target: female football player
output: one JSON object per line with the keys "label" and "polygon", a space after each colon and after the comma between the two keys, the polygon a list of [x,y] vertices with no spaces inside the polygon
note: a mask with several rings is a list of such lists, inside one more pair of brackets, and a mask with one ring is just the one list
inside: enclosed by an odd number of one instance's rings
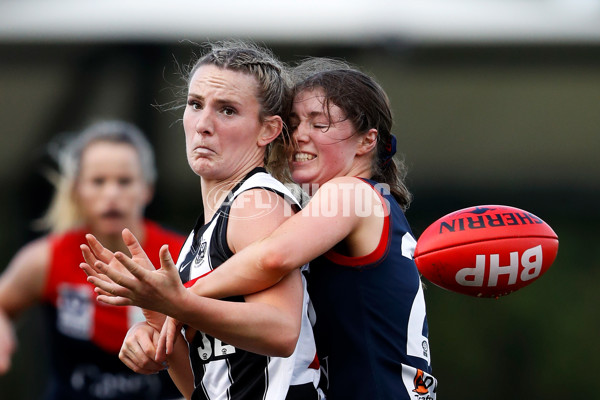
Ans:
{"label": "female football player", "polygon": [[[181,283],[191,286],[199,277],[219,271],[220,265],[252,243],[267,236],[292,214],[293,197],[286,187],[266,172],[264,166],[269,157],[269,149],[282,140],[283,120],[289,101],[289,87],[283,65],[267,50],[256,46],[236,42],[214,45],[193,67],[189,76],[187,103],[183,117],[188,164],[200,176],[203,210],[180,255],[177,267],[167,270],[175,276],[159,277],[153,282],[133,282],[138,290],[130,303],[185,321],[185,340],[179,340],[168,358],[169,372],[186,397],[197,399],[317,399],[319,374],[315,358],[316,352],[312,330],[308,317],[308,296],[300,269],[290,270],[286,276],[263,290],[249,295],[230,297],[223,301],[192,295],[181,301],[188,292]],[[122,360],[134,370],[147,373],[153,368],[154,351],[139,345],[137,332],[133,332],[121,350]],[[90,276],[89,280],[101,288],[110,285],[95,275],[91,268],[99,260],[112,264],[134,262],[122,253],[110,254],[90,235],[90,249],[84,249],[87,263],[82,266]],[[135,237],[126,231],[123,238],[145,268],[151,268],[137,252]],[[161,251],[162,264],[172,262],[165,246]],[[188,348],[194,377],[193,382],[189,378],[188,363]],[[124,276],[129,283],[135,280]]]}
{"label": "female football player", "polygon": [[182,398],[167,374],[142,376],[134,373],[120,362],[118,355],[123,340],[131,324],[145,320],[137,307],[109,307],[96,304],[94,289],[78,268],[82,260],[80,245],[85,243],[85,233],[92,233],[99,238],[113,251],[126,250],[121,238],[121,231],[126,227],[136,234],[145,250],[158,262],[157,252],[162,244],[167,243],[174,248],[180,248],[185,238],[144,218],[144,209],[151,199],[156,175],[152,148],[141,131],[132,124],[121,121],[101,121],[91,125],[68,141],[60,150],[58,156],[59,174],[56,178],[57,188],[51,205],[42,223],[50,233],[24,246],[14,257],[0,278],[0,374],[8,370],[15,344],[2,346],[2,341],[12,337],[12,321],[28,308],[37,303],[42,303],[50,339],[50,380],[44,398],[57,400],[70,399],[96,400],[105,399],[155,399]]}

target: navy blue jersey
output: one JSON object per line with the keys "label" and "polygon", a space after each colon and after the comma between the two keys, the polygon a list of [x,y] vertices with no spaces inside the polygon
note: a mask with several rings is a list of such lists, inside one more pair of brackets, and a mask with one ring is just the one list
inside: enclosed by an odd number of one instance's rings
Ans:
{"label": "navy blue jersey", "polygon": [[309,283],[308,288],[316,313],[315,335],[322,372],[322,385],[328,400],[375,399],[386,400],[403,399],[435,399],[437,382],[431,375],[429,342],[425,305],[420,276],[412,257],[416,243],[402,210],[393,197],[383,188],[372,181],[365,180],[380,194],[387,210],[379,246],[371,254],[356,258],[345,256],[332,250],[310,263]]}

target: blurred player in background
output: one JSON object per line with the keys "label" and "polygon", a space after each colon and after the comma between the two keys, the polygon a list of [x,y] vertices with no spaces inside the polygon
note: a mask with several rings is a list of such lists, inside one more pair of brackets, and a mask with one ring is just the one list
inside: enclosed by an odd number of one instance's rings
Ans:
{"label": "blurred player in background", "polygon": [[126,227],[136,234],[150,258],[158,265],[159,247],[166,243],[173,249],[179,249],[185,238],[144,218],[144,210],[152,198],[156,172],[152,148],[142,132],[134,125],[120,121],[101,121],[90,126],[64,144],[56,155],[60,173],[52,178],[57,190],[46,214],[38,223],[48,234],[26,245],[15,255],[0,278],[0,374],[4,374],[10,368],[12,355],[16,348],[16,336],[13,331],[13,320],[26,309],[38,303],[42,303],[48,330],[43,333],[50,335],[50,381],[44,399],[63,400],[96,400],[173,399],[182,397],[165,372],[153,375],[137,375],[119,361],[118,352],[129,327],[136,323],[145,323],[141,310],[134,307],[113,307],[96,303],[93,288],[79,268],[82,258],[80,245],[85,243],[85,233],[92,233],[113,251],[127,251],[120,234]]}

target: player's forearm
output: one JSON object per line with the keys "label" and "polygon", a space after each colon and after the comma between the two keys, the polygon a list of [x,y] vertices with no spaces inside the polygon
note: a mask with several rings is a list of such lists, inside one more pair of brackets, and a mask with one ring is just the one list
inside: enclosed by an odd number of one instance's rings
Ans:
{"label": "player's forearm", "polygon": [[228,344],[252,352],[272,356],[285,357],[290,355],[294,350],[300,330],[300,315],[296,312],[290,312],[272,305],[263,303],[234,302],[210,299],[190,293],[177,316],[173,315],[176,319],[190,327],[206,333]]}
{"label": "player's forearm", "polygon": [[282,257],[282,252],[269,250],[268,242],[263,240],[256,242],[240,251],[209,274],[197,280],[191,288],[192,292],[198,295],[215,299],[219,299],[228,297],[255,293],[268,288],[279,282],[291,269],[284,261]]}
{"label": "player's forearm", "polygon": [[183,337],[180,336],[175,343],[173,352],[167,359],[169,365],[169,369],[168,371],[171,378],[181,393],[186,399],[190,399],[194,388],[194,378],[189,358],[189,352],[188,347]]}

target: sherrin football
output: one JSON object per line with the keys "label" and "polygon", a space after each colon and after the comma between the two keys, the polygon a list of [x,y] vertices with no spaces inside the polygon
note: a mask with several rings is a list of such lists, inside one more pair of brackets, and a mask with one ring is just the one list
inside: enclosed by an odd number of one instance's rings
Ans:
{"label": "sherrin football", "polygon": [[495,205],[483,205],[462,209],[446,215],[434,222],[422,233],[417,242],[414,257],[418,269],[425,278],[436,285],[451,291],[472,296],[497,298],[511,293],[532,283],[545,273],[555,260],[558,250],[558,237],[551,227],[540,218],[529,212],[511,206]]}

